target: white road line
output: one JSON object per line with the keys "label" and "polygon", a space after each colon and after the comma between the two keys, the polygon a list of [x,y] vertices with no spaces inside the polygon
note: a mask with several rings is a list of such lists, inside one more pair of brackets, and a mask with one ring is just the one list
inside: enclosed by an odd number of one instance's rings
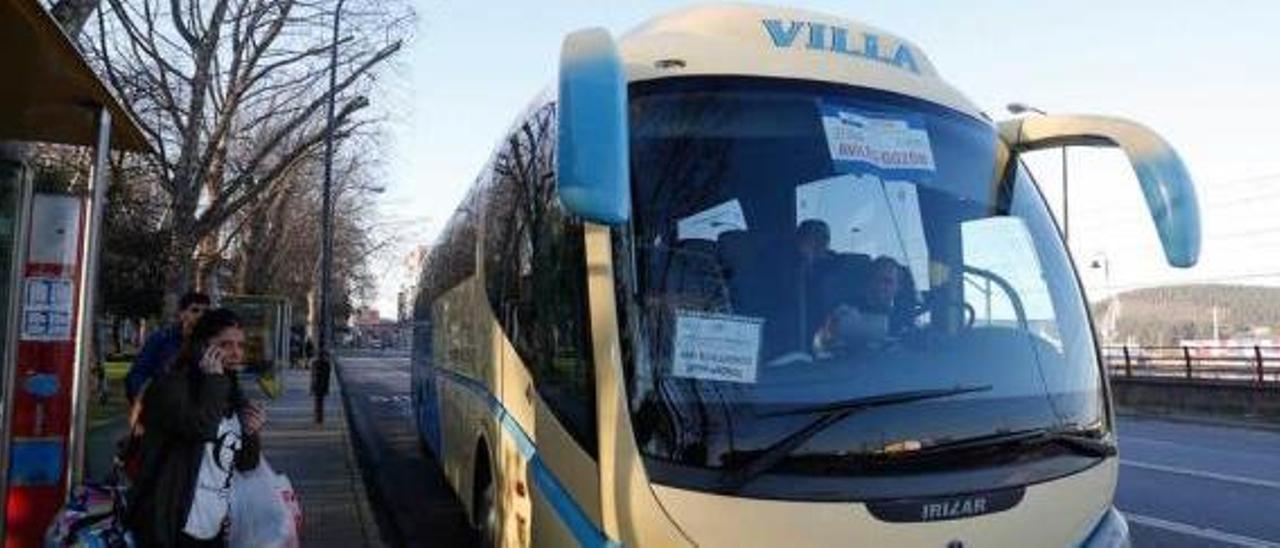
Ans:
{"label": "white road line", "polygon": [[1280,548],[1280,543],[1221,531],[1215,529],[1196,526],[1128,512],[1122,512],[1129,522],[1208,540],[1251,548]]}
{"label": "white road line", "polygon": [[1280,490],[1280,481],[1276,481],[1190,469],[1186,468],[1162,465],[1137,461],[1122,459],[1121,464],[1125,466],[1155,471],[1201,478],[1266,488]]}
{"label": "white road line", "polygon": [[1202,448],[1204,446],[1192,446],[1182,441],[1175,441],[1162,439],[1150,438],[1132,435],[1123,435],[1122,442],[1135,442],[1152,444],[1171,445],[1178,445],[1198,448]]}

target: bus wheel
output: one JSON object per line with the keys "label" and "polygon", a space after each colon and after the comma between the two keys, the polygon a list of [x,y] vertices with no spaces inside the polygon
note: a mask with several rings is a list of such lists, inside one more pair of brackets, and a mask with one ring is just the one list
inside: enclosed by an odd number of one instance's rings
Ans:
{"label": "bus wheel", "polygon": [[478,456],[475,471],[475,482],[473,486],[473,506],[474,526],[478,534],[480,546],[485,548],[498,546],[498,522],[499,518],[496,503],[496,489],[487,455],[487,447],[482,443],[478,449]]}

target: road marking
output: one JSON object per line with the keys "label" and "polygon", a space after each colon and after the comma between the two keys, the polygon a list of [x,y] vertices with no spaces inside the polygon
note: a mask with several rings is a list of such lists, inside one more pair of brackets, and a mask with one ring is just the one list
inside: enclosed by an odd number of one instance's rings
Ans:
{"label": "road marking", "polygon": [[1234,545],[1252,548],[1280,548],[1280,543],[1221,531],[1215,529],[1196,526],[1128,512],[1122,512],[1129,522],[1195,537]]}
{"label": "road marking", "polygon": [[1161,472],[1202,478],[1253,486],[1280,490],[1280,481],[1275,481],[1256,478],[1211,472],[1197,470],[1122,459],[1121,464],[1125,466]]}
{"label": "road marking", "polygon": [[390,403],[408,403],[410,400],[410,396],[406,395],[396,395],[392,396],[376,395],[371,395],[367,397],[371,403],[381,404]]}
{"label": "road marking", "polygon": [[1189,446],[1190,447],[1202,448],[1204,446],[1193,446],[1189,445],[1184,442],[1153,438],[1149,438],[1132,435],[1125,435],[1121,438],[1123,442],[1135,442],[1152,444],[1171,445]]}

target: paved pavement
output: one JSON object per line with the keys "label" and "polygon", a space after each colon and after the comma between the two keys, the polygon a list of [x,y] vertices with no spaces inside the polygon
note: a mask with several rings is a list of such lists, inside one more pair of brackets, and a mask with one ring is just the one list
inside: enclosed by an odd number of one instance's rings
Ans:
{"label": "paved pavement", "polygon": [[88,427],[85,472],[87,478],[101,482],[106,482],[113,469],[114,456],[117,451],[117,443],[124,437],[128,430],[126,418],[122,416],[99,422]]}
{"label": "paved pavement", "polygon": [[407,354],[366,353],[343,355],[338,364],[339,377],[346,391],[348,407],[358,442],[357,446],[361,463],[366,473],[366,481],[385,537],[391,545],[454,547],[476,546],[477,542],[467,522],[464,511],[444,479],[438,463],[423,448],[417,436],[411,408],[409,375]]}
{"label": "paved pavement", "polygon": [[304,527],[301,537],[302,545],[309,547],[371,547],[383,545],[370,508],[345,417],[338,383],[332,383],[334,389],[326,400],[326,419],[323,425],[315,424],[313,418],[313,401],[309,393],[309,371],[289,369],[286,373],[285,392],[277,399],[268,403],[268,422],[263,441],[265,454],[276,471],[288,475],[301,502],[304,515]]}
{"label": "paved pavement", "polygon": [[[1280,430],[1267,430],[1122,415],[1119,422],[1121,473],[1115,504],[1129,517],[1136,547],[1231,546],[1280,548]],[[455,498],[444,483],[437,464],[423,453],[414,433],[409,397],[408,359],[366,352],[362,357],[345,359],[342,367],[356,429],[371,458],[371,476],[383,494],[382,503],[392,510],[389,514],[405,531],[405,545],[473,546]]]}
{"label": "paved pavement", "polygon": [[[383,546],[356,456],[340,391],[340,383],[332,383],[334,389],[326,400],[326,422],[322,425],[315,424],[313,418],[313,401],[309,393],[309,370],[287,370],[284,391],[280,398],[268,401],[268,422],[263,441],[264,452],[275,471],[288,475],[301,503],[304,515],[304,526],[301,536],[302,546],[343,548]],[[96,425],[90,432],[87,468],[88,477],[104,479],[109,471],[116,442],[127,430],[122,417]],[[267,400],[254,383],[245,382],[244,387],[250,398]]]}

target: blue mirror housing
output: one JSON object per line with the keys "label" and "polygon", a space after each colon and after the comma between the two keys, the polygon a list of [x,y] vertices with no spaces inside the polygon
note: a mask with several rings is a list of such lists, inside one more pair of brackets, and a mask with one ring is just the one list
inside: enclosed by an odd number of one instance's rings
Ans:
{"label": "blue mirror housing", "polygon": [[558,98],[557,176],[560,200],[567,209],[589,221],[609,225],[624,224],[630,217],[630,188],[627,101],[625,72],[614,41],[605,29],[591,28],[568,34],[563,43],[560,64]]}
{"label": "blue mirror housing", "polygon": [[1137,157],[1133,162],[1133,167],[1141,185],[1144,197],[1155,224],[1169,264],[1176,267],[1189,268],[1197,263],[1201,245],[1200,220],[1198,202],[1191,179],[1184,165],[1174,150],[1168,149]]}
{"label": "blue mirror housing", "polygon": [[1071,145],[1119,147],[1126,153],[1135,172],[1169,264],[1176,267],[1189,268],[1197,263],[1201,245],[1201,226],[1198,203],[1192,179],[1176,152],[1163,138],[1145,126],[1123,119],[1089,115],[1049,115],[1016,119],[999,123],[1000,136],[1014,150],[1023,151]]}

